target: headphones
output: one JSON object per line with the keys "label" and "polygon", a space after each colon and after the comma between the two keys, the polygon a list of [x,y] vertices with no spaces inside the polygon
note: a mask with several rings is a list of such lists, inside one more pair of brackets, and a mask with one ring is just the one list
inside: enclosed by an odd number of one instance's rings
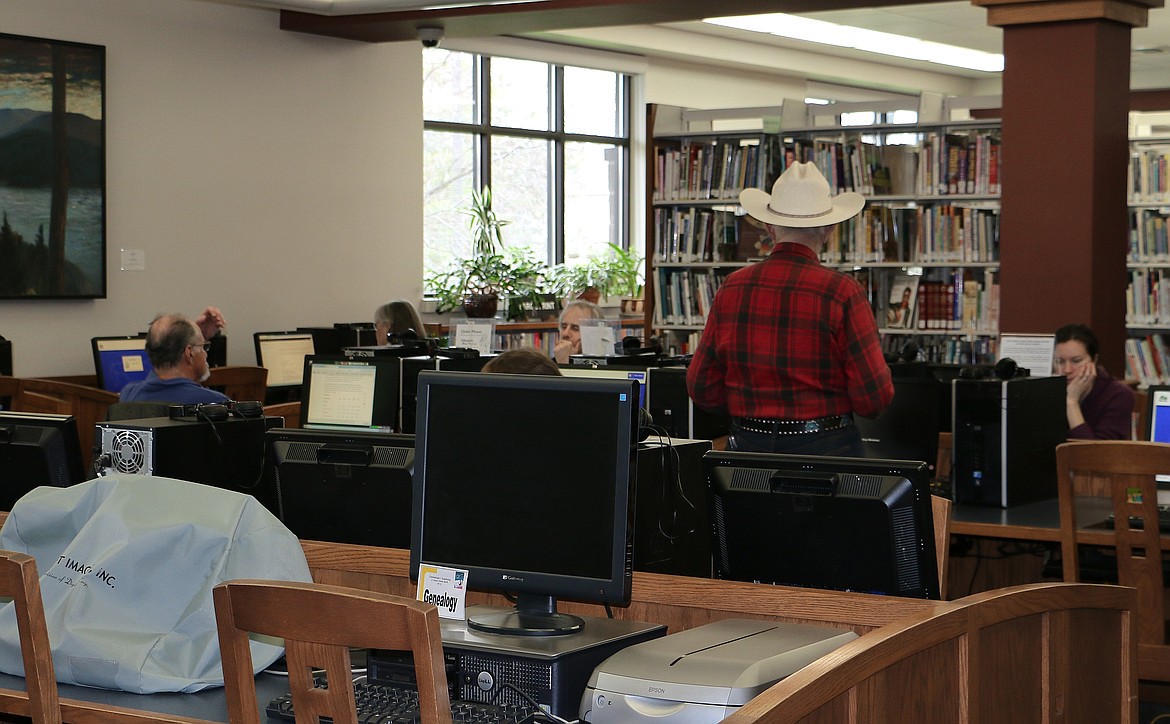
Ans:
{"label": "headphones", "polygon": [[212,422],[218,422],[226,420],[233,415],[243,418],[258,418],[262,416],[263,410],[262,404],[258,401],[229,401],[222,403],[192,403],[171,405],[169,409],[169,418],[174,419],[179,419],[191,417],[201,420]]}
{"label": "headphones", "polygon": [[1027,377],[1030,373],[1029,369],[1019,367],[1016,361],[1009,357],[1004,357],[990,367],[984,366],[965,366],[960,369],[959,379],[971,380],[984,379],[992,377],[999,380],[1006,380],[1018,377]]}

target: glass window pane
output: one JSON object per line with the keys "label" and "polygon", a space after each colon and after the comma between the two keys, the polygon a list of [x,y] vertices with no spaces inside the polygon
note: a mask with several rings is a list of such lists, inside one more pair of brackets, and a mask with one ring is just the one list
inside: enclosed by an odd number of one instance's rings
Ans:
{"label": "glass window pane", "polygon": [[449,268],[455,260],[466,257],[470,252],[468,216],[462,212],[470,202],[472,190],[475,186],[475,135],[428,131],[424,135],[424,271],[427,275]]}
{"label": "glass window pane", "polygon": [[466,123],[477,123],[476,88],[476,70],[475,55],[433,48],[423,50],[424,98],[424,120]]}
{"label": "glass window pane", "polygon": [[530,248],[538,259],[548,260],[550,241],[550,173],[552,153],[552,143],[543,140],[505,137],[496,135],[492,140],[492,185],[493,205],[499,217],[510,222],[503,232],[504,241],[509,246]]}
{"label": "glass window pane", "polygon": [[493,126],[539,130],[551,130],[550,95],[550,65],[540,62],[502,58],[492,58],[490,62],[491,90],[491,122]]}
{"label": "glass window pane", "polygon": [[614,72],[574,67],[564,67],[565,131],[571,133],[611,136],[624,136],[619,114],[622,105],[620,76]]}
{"label": "glass window pane", "polygon": [[622,149],[613,145],[589,143],[567,143],[565,149],[565,263],[577,264],[591,257],[603,256],[609,253],[608,242],[621,246],[624,190]]}

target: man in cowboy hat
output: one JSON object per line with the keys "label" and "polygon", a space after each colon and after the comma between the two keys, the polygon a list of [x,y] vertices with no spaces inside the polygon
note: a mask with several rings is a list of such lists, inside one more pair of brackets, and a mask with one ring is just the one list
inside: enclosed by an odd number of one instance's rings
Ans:
{"label": "man in cowboy hat", "polygon": [[776,246],[766,259],[728,275],[714,298],[701,339],[687,373],[688,391],[697,406],[730,415],[729,448],[735,450],[861,456],[861,437],[853,423],[853,413],[873,418],[892,401],[894,391],[890,372],[882,354],[874,315],[860,285],[851,277],[821,265],[818,257],[837,224],[860,213],[865,198],[853,192],[832,196],[827,182],[813,163],[795,163],[777,179],[770,194],[758,189],[744,189],[739,200],[749,215],[765,224]]}

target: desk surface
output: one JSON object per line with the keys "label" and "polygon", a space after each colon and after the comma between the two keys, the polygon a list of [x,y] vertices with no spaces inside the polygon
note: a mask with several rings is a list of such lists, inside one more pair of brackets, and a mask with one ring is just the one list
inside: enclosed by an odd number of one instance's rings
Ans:
{"label": "desk surface", "polygon": [[[1054,498],[1004,509],[990,506],[953,505],[950,531],[954,534],[1006,539],[1060,542],[1060,518],[1058,501]],[[1105,498],[1091,497],[1079,497],[1077,503],[1077,514],[1080,528],[1103,522],[1111,512],[1111,502]],[[1111,536],[1109,531],[1101,530],[1102,543],[1107,544]]]}

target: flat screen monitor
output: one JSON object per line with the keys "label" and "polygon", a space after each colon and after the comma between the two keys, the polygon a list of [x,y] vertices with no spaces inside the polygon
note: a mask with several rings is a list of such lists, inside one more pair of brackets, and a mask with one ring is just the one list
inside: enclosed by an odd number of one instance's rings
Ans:
{"label": "flat screen monitor", "polygon": [[468,616],[468,626],[480,631],[533,635],[568,634],[585,626],[580,618],[557,612],[557,598],[621,605],[629,603],[632,574],[632,528],[638,387],[634,380],[437,371],[419,373],[410,573],[417,579],[420,563],[467,570],[469,588],[502,591],[516,596],[516,609]]}
{"label": "flat screen monitor", "polygon": [[287,387],[300,386],[303,382],[305,357],[315,354],[312,335],[307,332],[255,332],[254,337],[257,365],[266,368],[268,372],[267,387]]}
{"label": "flat screen monitor", "polygon": [[649,368],[635,368],[606,365],[602,366],[592,366],[576,364],[567,364],[559,366],[563,376],[593,378],[622,379],[636,380],[639,384],[639,406],[646,408],[649,395]]}
{"label": "flat screen monitor", "polygon": [[839,457],[717,451],[704,456],[716,578],[918,598],[939,599],[939,588],[927,465],[922,462]]}
{"label": "flat screen monitor", "polygon": [[27,492],[39,486],[65,487],[82,482],[84,474],[76,421],[72,416],[8,411],[0,411],[0,480],[4,481],[0,488],[0,510],[11,510],[14,503]]}
{"label": "flat screen monitor", "polygon": [[91,343],[98,386],[105,390],[119,393],[126,384],[144,380],[152,368],[146,349],[146,337],[135,335],[116,337],[93,337]]}
{"label": "flat screen monitor", "polygon": [[1164,385],[1152,385],[1147,390],[1147,417],[1148,423],[1147,427],[1149,440],[1156,442],[1170,443],[1170,386]]}
{"label": "flat screen monitor", "polygon": [[302,427],[312,429],[331,429],[351,431],[365,430],[383,432],[397,432],[401,373],[400,360],[396,358],[354,358],[314,355],[304,359],[302,402]]}
{"label": "flat screen monitor", "polygon": [[948,387],[932,376],[918,377],[895,377],[893,381],[895,393],[891,404],[874,419],[855,416],[855,423],[861,435],[865,457],[872,458],[925,461],[933,474],[937,460],[939,435],[942,417],[947,413],[946,401],[950,398]]}
{"label": "flat screen monitor", "polygon": [[414,464],[414,436],[388,433],[274,428],[265,433],[269,474],[276,492],[279,518],[294,534],[303,539],[406,549],[410,548],[412,476]]}

